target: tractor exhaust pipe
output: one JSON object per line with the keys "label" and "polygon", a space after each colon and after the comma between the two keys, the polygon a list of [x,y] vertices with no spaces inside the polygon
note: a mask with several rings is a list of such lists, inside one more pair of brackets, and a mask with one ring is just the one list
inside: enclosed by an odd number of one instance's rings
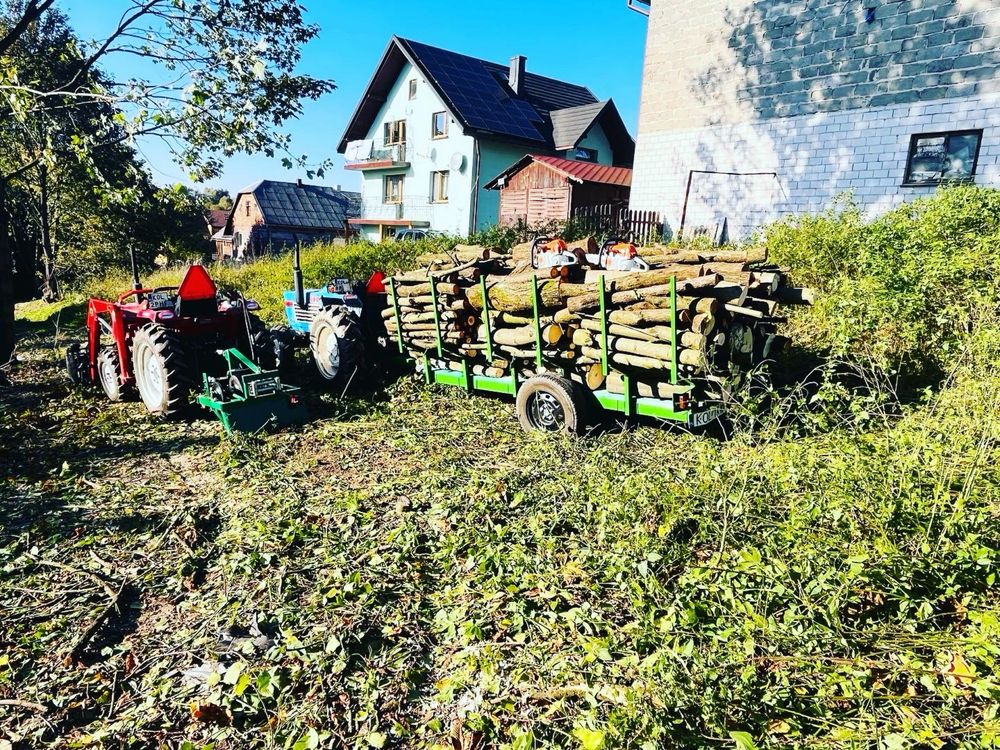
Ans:
{"label": "tractor exhaust pipe", "polygon": [[306,302],[303,275],[301,267],[301,241],[296,243],[293,255],[293,280],[296,304],[301,309],[306,308]]}
{"label": "tractor exhaust pipe", "polygon": [[[137,260],[134,245],[130,245],[129,250],[130,259],[133,282],[133,291],[137,292],[143,289],[143,286],[139,276]],[[139,301],[143,301],[140,298]]]}

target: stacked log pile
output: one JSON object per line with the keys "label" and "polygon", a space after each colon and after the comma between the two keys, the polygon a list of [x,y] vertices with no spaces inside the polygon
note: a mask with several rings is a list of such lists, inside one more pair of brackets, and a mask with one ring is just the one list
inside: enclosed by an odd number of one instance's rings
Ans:
{"label": "stacked log pile", "polygon": [[[467,365],[473,374],[500,377],[516,372],[524,378],[538,372],[537,343],[540,339],[545,370],[564,370],[591,389],[624,392],[623,378],[614,372],[604,377],[602,343],[605,323],[601,317],[601,281],[606,288],[608,358],[614,370],[631,373],[641,396],[670,397],[674,343],[680,379],[719,381],[774,355],[789,343],[778,332],[781,304],[812,304],[812,291],[788,286],[787,270],[768,264],[766,249],[696,252],[659,247],[639,250],[652,269],[639,272],[615,272],[582,268],[558,271],[530,268],[530,245],[516,247],[512,255],[499,255],[479,246],[460,246],[451,254],[425,258],[426,268],[397,276],[384,318],[394,343],[400,333],[396,320],[397,305],[404,350],[418,362],[428,355],[436,368],[462,369]],[[439,357],[434,304],[438,311],[444,355]],[[540,322],[533,319],[535,288],[539,300]],[[676,284],[676,318],[671,305],[671,284]],[[488,343],[487,324],[492,332],[492,352]],[[594,241],[587,239],[583,246],[589,250]]]}

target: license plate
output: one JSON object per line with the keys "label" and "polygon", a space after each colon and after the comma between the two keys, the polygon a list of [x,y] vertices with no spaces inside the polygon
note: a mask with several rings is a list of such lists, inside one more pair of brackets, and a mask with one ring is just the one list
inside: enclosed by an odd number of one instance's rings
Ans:
{"label": "license plate", "polygon": [[693,414],[690,419],[691,426],[696,427],[703,427],[719,419],[723,413],[722,407],[714,407],[704,411],[698,412]]}
{"label": "license plate", "polygon": [[155,310],[173,309],[173,299],[172,295],[162,292],[153,292],[148,295],[147,301],[149,309]]}

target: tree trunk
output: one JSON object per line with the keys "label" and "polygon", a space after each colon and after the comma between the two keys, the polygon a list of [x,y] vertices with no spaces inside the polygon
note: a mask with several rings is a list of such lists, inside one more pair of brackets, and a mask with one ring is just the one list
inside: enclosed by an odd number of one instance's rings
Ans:
{"label": "tree trunk", "polygon": [[12,360],[15,346],[14,327],[14,315],[15,293],[14,287],[12,249],[9,234],[9,220],[6,207],[6,196],[5,183],[0,179],[0,366]]}
{"label": "tree trunk", "polygon": [[46,301],[51,302],[59,299],[59,289],[56,273],[55,258],[52,240],[51,213],[50,214],[48,175],[47,167],[43,164],[39,169],[39,188],[40,192],[39,209],[44,279],[43,284],[43,296]]}

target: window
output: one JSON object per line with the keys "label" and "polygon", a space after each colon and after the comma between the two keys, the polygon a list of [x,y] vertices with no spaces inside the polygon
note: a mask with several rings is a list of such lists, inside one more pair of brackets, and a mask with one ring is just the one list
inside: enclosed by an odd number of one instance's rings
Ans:
{"label": "window", "polygon": [[433,114],[432,125],[432,138],[442,138],[447,137],[448,131],[448,120],[447,113],[443,112]]}
{"label": "window", "polygon": [[581,147],[575,149],[569,153],[569,158],[581,161],[596,162],[598,158],[598,153],[596,149],[586,148]]}
{"label": "window", "polygon": [[246,215],[248,218],[251,214],[251,207],[249,201],[248,201],[245,206]]}
{"label": "window", "polygon": [[417,79],[413,79],[409,81],[409,100],[415,100],[417,93]]}
{"label": "window", "polygon": [[384,128],[384,142],[386,146],[393,145],[404,144],[406,141],[406,124],[405,120],[399,120],[385,123]]}
{"label": "window", "polygon": [[912,187],[931,186],[953,181],[971,181],[976,173],[983,130],[968,130],[940,133],[914,135],[911,139],[906,171],[904,177],[903,186]]}
{"label": "window", "polygon": [[384,203],[389,204],[398,204],[403,202],[403,195],[404,175],[387,175],[384,179]]}
{"label": "window", "polygon": [[432,172],[431,202],[436,203],[444,203],[448,201],[449,171]]}

